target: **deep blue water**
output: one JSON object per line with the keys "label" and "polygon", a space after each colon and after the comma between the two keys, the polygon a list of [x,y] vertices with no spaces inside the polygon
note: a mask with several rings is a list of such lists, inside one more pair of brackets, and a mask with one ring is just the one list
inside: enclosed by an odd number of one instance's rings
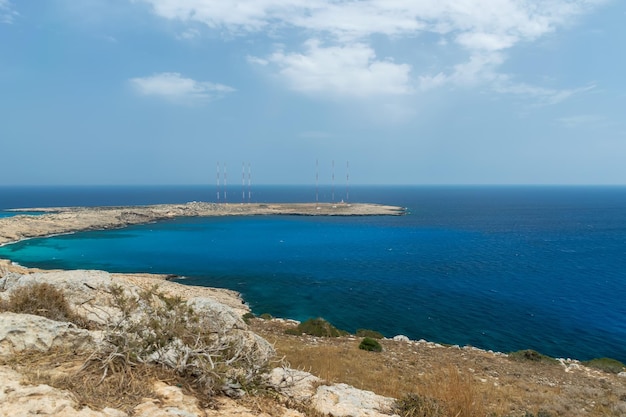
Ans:
{"label": "deep blue water", "polygon": [[[0,248],[0,255],[29,266],[71,268],[92,268],[123,272],[140,271],[183,275],[183,283],[231,288],[240,291],[255,312],[298,319],[321,316],[343,329],[371,328],[390,336],[401,334],[420,339],[505,351],[532,348],[553,356],[586,359],[605,356],[626,360],[626,187],[352,187],[349,200],[400,205],[409,209],[409,214],[401,217],[242,217],[181,219],[123,229],[30,240]],[[0,188],[0,208],[75,205],[109,205],[171,203],[215,198],[211,187],[79,187],[71,188]],[[255,187],[252,201],[312,201],[316,196],[313,187]],[[320,201],[328,201],[331,189],[322,189]],[[335,190],[337,199],[345,197]]]}

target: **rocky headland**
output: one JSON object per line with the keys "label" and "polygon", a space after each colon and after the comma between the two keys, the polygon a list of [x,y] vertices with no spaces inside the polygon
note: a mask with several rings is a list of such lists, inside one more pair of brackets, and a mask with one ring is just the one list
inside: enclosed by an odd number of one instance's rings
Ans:
{"label": "rocky headland", "polygon": [[184,204],[172,204],[141,206],[107,207],[69,207],[17,209],[12,211],[18,212],[23,211],[45,213],[40,215],[22,215],[0,218],[0,245],[24,239],[90,230],[100,230],[124,227],[130,225],[154,222],[181,217],[289,215],[316,216],[363,216],[386,215],[402,215],[405,211],[402,207],[375,204],[319,203],[224,204],[192,202]]}

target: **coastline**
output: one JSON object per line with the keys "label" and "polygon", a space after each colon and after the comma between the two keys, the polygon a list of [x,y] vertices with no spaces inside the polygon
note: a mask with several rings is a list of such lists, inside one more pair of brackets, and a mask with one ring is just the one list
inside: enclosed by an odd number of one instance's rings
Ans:
{"label": "coastline", "polygon": [[[253,216],[283,215],[290,216],[397,216],[405,214],[405,208],[386,205],[362,203],[353,204],[339,203],[334,204],[326,203],[217,204],[213,203],[192,202],[184,204],[171,204],[136,206],[62,207],[40,208],[17,208],[6,211],[45,213],[37,215],[22,215],[0,218],[0,247],[29,239],[50,237],[92,230],[120,229],[127,226],[150,223],[182,217]],[[169,281],[167,275],[144,273],[110,273],[113,277],[142,286],[148,286],[156,282],[166,291],[171,291],[186,297],[194,295],[212,297],[242,314],[250,311],[240,293],[229,289],[177,284]],[[25,274],[56,271],[27,267],[13,263],[10,259],[0,259],[0,277],[6,272]]]}
{"label": "coastline", "polygon": [[131,225],[142,224],[182,217],[239,216],[285,215],[298,216],[396,216],[405,214],[405,208],[387,205],[358,203],[354,204],[338,203],[298,203],[238,204],[226,203],[222,204],[194,202],[183,204],[171,204],[140,206],[83,207],[26,208],[10,210],[15,211],[42,212],[46,214],[38,215],[22,215],[0,218],[0,245],[15,243],[23,239],[46,237],[83,231],[120,228]]}

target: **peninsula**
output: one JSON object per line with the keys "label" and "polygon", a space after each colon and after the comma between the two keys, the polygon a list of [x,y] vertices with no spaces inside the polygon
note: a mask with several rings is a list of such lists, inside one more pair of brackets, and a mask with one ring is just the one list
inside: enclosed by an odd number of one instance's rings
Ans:
{"label": "peninsula", "polygon": [[221,204],[198,202],[192,202],[184,204],[169,204],[144,206],[100,207],[73,207],[16,209],[13,211],[44,212],[40,215],[18,215],[0,219],[0,245],[15,242],[23,239],[40,237],[91,230],[114,229],[136,224],[141,224],[182,217],[236,216],[259,215],[341,216],[403,215],[405,211],[402,207],[374,204],[322,203]]}

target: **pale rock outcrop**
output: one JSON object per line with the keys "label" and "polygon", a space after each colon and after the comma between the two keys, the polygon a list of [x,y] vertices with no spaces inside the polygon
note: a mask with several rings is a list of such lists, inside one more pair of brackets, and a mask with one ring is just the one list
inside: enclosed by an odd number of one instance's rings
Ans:
{"label": "pale rock outcrop", "polygon": [[81,409],[69,392],[53,388],[47,385],[24,385],[20,383],[22,375],[5,366],[0,366],[0,417],[34,417],[38,416],[57,417],[128,417],[126,413],[112,408],[106,408],[101,411],[95,411],[87,407]]}
{"label": "pale rock outcrop", "polygon": [[[47,283],[62,291],[71,307],[76,313],[97,324],[107,324],[119,322],[122,314],[113,301],[112,289],[116,287],[122,291],[125,297],[136,298],[143,291],[165,283],[169,293],[175,293],[175,287],[186,288],[182,285],[155,280],[149,285],[140,286],[121,276],[102,271],[75,270],[67,271],[43,272],[23,275],[7,274],[0,279],[0,297],[7,299],[15,289],[37,283]],[[201,315],[209,319],[211,329],[206,329],[222,335],[227,343],[231,344],[243,354],[253,354],[255,362],[266,362],[274,352],[270,344],[248,329],[239,311],[208,297],[193,297],[186,301]],[[141,310],[137,312],[133,320],[140,321]]]}
{"label": "pale rock outcrop", "polygon": [[307,372],[288,368],[277,367],[270,372],[267,379],[268,383],[273,389],[290,398],[300,402],[309,400],[316,393],[316,386],[321,383],[321,379]]}
{"label": "pale rock outcrop", "polygon": [[395,341],[404,342],[409,342],[410,340],[407,336],[403,335],[397,335],[393,337],[394,342]]}
{"label": "pale rock outcrop", "polygon": [[86,330],[76,328],[73,324],[55,321],[39,316],[24,314],[17,314],[3,311],[0,315],[0,357],[9,355],[27,350],[45,352],[52,348],[59,348],[78,349],[82,350],[95,348],[95,342],[90,332]]}
{"label": "pale rock outcrop", "polygon": [[382,417],[392,415],[392,410],[394,403],[394,399],[381,396],[369,391],[360,390],[346,384],[336,384],[331,386],[325,385],[318,387],[316,394],[312,397],[311,401],[314,408],[322,414],[329,414],[335,417]]}
{"label": "pale rock outcrop", "polygon": [[204,415],[203,411],[198,407],[197,399],[184,394],[180,388],[168,385],[162,382],[157,382],[154,386],[154,390],[157,398],[147,400],[134,408],[134,417],[198,417]]}

